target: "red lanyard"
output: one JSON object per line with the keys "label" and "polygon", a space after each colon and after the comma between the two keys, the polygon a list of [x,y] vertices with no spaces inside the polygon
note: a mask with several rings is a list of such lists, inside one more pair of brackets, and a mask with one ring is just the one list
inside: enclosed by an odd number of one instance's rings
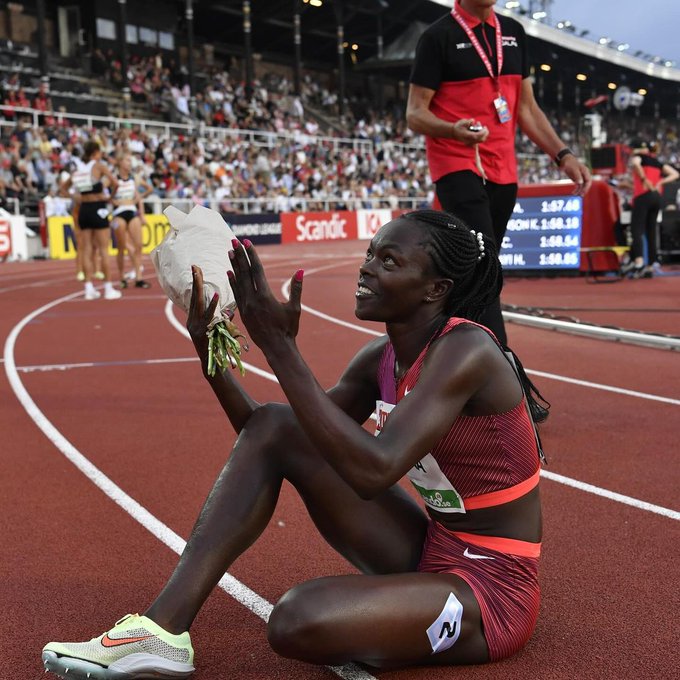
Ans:
{"label": "red lanyard", "polygon": [[503,61],[502,38],[500,27],[497,16],[493,13],[495,33],[496,33],[496,51],[498,70],[498,76],[495,75],[489,58],[479,42],[476,36],[464,19],[458,12],[455,4],[451,11],[451,15],[461,26],[467,35],[472,45],[475,49],[482,60],[490,76],[494,81],[498,88],[498,78],[502,71]]}

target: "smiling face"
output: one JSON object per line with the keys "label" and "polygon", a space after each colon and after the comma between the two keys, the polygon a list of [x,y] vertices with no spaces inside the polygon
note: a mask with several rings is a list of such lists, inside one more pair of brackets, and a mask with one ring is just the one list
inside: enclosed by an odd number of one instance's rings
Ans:
{"label": "smiling face", "polygon": [[433,307],[450,288],[450,281],[437,276],[434,270],[431,258],[426,249],[427,233],[425,229],[413,221],[398,218],[384,225],[372,240],[367,250],[366,258],[359,271],[359,279],[356,294],[355,314],[359,319],[386,322],[405,322],[416,317],[425,310],[436,313]]}

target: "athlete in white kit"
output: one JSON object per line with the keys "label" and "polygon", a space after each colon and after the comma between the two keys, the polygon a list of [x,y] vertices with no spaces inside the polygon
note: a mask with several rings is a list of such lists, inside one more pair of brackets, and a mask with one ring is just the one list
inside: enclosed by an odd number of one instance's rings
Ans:
{"label": "athlete in white kit", "polygon": [[128,284],[124,271],[124,259],[126,249],[129,254],[133,264],[135,279],[134,285],[138,288],[149,288],[151,284],[142,279],[142,225],[144,221],[144,214],[142,202],[143,197],[138,190],[137,184],[132,174],[132,164],[130,156],[122,156],[119,165],[119,172],[117,180],[117,188],[113,198],[114,209],[113,213],[112,226],[115,232],[117,251],[117,262],[120,278],[120,288],[127,288]]}
{"label": "athlete in white kit", "polygon": [[102,296],[94,287],[92,282],[96,249],[101,253],[101,265],[104,276],[104,297],[108,300],[118,299],[122,294],[111,285],[107,252],[110,238],[109,227],[109,200],[102,180],[107,179],[109,190],[114,194],[117,189],[117,182],[106,164],[102,162],[102,153],[98,143],[89,140],[84,147],[83,161],[63,186],[64,192],[74,187],[77,193],[75,202],[78,206],[77,220],[81,233],[81,240],[83,248],[83,264],[85,283],[85,300],[93,300]]}

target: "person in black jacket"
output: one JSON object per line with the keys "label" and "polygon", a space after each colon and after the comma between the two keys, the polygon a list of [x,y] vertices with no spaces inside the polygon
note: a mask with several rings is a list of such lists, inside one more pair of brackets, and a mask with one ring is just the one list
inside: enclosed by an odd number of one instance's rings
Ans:
{"label": "person in black jacket", "polygon": [[[630,275],[634,278],[652,278],[654,270],[654,263],[658,264],[657,235],[656,223],[662,206],[663,185],[677,180],[680,175],[677,170],[668,164],[660,162],[657,157],[658,144],[636,139],[631,145],[633,149],[633,155],[631,159],[631,167],[633,179],[633,196],[631,222],[632,244],[629,262],[621,268],[622,274]],[[647,241],[647,265],[645,266],[643,243],[643,234]]]}

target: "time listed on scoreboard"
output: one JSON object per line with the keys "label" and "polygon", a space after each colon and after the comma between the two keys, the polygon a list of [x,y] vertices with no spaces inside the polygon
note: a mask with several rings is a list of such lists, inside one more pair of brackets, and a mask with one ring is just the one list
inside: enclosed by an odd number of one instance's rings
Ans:
{"label": "time listed on scoreboard", "polygon": [[512,217],[509,221],[499,256],[502,265],[509,269],[575,269],[579,267],[583,203],[581,197],[528,197],[518,199]]}

